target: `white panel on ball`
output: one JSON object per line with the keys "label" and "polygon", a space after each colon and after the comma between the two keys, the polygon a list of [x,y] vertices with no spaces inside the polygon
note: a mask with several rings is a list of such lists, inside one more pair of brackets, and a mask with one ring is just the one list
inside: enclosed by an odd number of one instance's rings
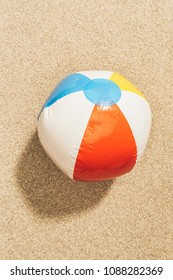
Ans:
{"label": "white panel on ball", "polygon": [[40,116],[38,124],[38,133],[40,141],[47,153],[55,164],[67,175],[71,178],[73,178],[74,167],[77,156],[82,139],[90,117],[94,107],[94,104],[88,101],[84,95],[82,91],[79,91],[68,95],[58,100],[50,106],[45,108],[44,109]]}

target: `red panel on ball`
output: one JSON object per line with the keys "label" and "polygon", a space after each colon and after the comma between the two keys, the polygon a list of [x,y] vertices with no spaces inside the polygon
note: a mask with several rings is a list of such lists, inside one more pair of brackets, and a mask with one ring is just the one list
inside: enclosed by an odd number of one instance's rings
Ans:
{"label": "red panel on ball", "polygon": [[135,164],[137,155],[137,150],[135,140],[132,132],[128,122],[117,105],[116,104],[105,108],[96,105],[93,110],[82,140],[76,161],[74,170],[73,179],[76,180],[87,181],[104,180],[113,178],[122,175],[127,172],[131,170]]}

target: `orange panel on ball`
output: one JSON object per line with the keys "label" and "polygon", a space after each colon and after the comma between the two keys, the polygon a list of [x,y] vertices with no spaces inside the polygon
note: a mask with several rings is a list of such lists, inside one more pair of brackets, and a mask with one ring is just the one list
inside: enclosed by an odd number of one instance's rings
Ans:
{"label": "orange panel on ball", "polygon": [[133,167],[135,165],[137,153],[136,143],[129,125],[126,119],[117,105],[107,107],[95,106],[92,113],[83,137],[78,154],[75,165],[73,176],[73,180],[89,181],[109,179],[123,174],[130,171]]}

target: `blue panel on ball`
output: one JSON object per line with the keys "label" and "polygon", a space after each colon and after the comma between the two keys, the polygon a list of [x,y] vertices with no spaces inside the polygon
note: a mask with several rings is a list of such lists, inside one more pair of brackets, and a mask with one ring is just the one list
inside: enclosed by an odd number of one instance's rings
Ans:
{"label": "blue panel on ball", "polygon": [[104,106],[110,106],[116,103],[117,103],[121,96],[121,91],[118,85],[111,81],[106,79],[102,79],[100,78],[98,79],[94,79],[92,80],[84,86],[84,93],[87,99],[91,101],[93,103],[97,105]]}
{"label": "blue panel on ball", "polygon": [[50,95],[45,103],[42,108],[38,116],[38,120],[41,114],[44,109],[45,108],[50,106],[58,100],[69,94],[82,90],[87,83],[91,80],[87,77],[83,75],[78,73],[74,73],[69,75],[60,82]]}
{"label": "blue panel on ball", "polygon": [[82,90],[87,83],[90,82],[90,79],[83,75],[78,73],[74,74],[71,74],[62,80],[54,90],[49,97],[44,105],[44,109],[46,107],[48,107],[54,103],[59,99],[60,99],[65,96],[74,92],[76,92]]}

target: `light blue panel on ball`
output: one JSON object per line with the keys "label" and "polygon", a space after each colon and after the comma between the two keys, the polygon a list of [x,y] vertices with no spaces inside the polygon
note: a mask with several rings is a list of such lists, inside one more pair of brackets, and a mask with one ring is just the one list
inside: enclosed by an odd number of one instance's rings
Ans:
{"label": "light blue panel on ball", "polygon": [[89,78],[84,75],[78,73],[74,73],[69,75],[60,82],[53,91],[43,106],[39,114],[38,118],[38,120],[41,114],[44,109],[45,108],[50,106],[58,100],[69,94],[82,90],[87,83],[91,81]]}
{"label": "light blue panel on ball", "polygon": [[90,82],[90,79],[83,75],[78,73],[74,73],[76,74],[71,74],[62,80],[57,86],[51,94],[44,105],[44,108],[47,107],[51,106],[54,103],[59,99],[69,94],[82,90],[87,83]]}

